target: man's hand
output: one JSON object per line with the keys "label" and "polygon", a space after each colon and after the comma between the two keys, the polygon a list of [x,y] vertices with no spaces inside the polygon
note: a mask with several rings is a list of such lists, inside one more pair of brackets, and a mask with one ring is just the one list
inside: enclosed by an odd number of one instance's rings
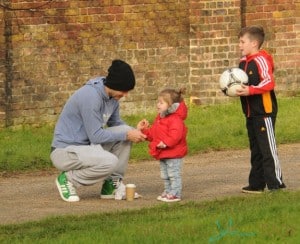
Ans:
{"label": "man's hand", "polygon": [[137,142],[142,142],[146,140],[147,136],[143,134],[140,130],[134,129],[127,132],[127,140],[128,140],[132,142],[139,143]]}
{"label": "man's hand", "polygon": [[249,86],[243,85],[242,84],[240,89],[239,87],[236,91],[236,95],[241,96],[247,96],[251,95],[249,93]]}

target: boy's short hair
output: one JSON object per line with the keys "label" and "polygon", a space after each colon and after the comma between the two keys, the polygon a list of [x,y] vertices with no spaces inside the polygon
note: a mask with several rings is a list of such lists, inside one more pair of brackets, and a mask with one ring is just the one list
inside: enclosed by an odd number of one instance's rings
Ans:
{"label": "boy's short hair", "polygon": [[247,34],[249,35],[250,39],[259,41],[258,42],[259,49],[261,47],[264,41],[265,35],[264,30],[262,26],[248,26],[250,27],[246,27],[242,28],[238,36],[239,38]]}

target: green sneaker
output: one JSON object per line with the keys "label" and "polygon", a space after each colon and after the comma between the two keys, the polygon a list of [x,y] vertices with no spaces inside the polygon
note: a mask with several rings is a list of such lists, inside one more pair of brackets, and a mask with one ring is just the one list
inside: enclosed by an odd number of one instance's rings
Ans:
{"label": "green sneaker", "polygon": [[109,179],[105,180],[102,186],[101,193],[101,198],[106,199],[114,199],[115,197],[115,192],[117,187],[116,186],[112,179]]}
{"label": "green sneaker", "polygon": [[76,192],[76,190],[72,183],[68,181],[67,176],[66,178],[65,172],[62,172],[56,179],[56,184],[59,191],[61,197],[64,201],[71,202],[76,202],[80,200]]}

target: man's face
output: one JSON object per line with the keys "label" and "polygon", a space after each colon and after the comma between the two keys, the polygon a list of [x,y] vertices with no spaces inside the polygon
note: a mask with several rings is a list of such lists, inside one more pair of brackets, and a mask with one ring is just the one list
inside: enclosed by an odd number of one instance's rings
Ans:
{"label": "man's face", "polygon": [[248,34],[246,34],[239,38],[239,48],[243,57],[244,56],[250,55],[256,53],[258,49],[257,46],[257,41],[255,40],[251,40],[251,39]]}
{"label": "man's face", "polygon": [[128,91],[118,91],[110,89],[108,91],[108,96],[114,98],[115,100],[119,100],[123,97],[126,97],[128,95]]}

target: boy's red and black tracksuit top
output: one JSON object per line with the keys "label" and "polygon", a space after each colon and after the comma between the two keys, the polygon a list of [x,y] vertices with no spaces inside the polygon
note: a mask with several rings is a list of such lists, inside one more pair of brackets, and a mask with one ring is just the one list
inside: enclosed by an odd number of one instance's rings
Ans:
{"label": "boy's red and black tracksuit top", "polygon": [[275,84],[273,75],[274,67],[273,58],[265,50],[261,50],[257,53],[252,55],[242,57],[238,66],[248,74],[249,96],[241,96],[240,98],[243,111],[246,117],[247,123],[246,123],[250,145],[251,155],[251,169],[249,177],[249,185],[255,189],[264,189],[266,185],[270,189],[277,189],[283,186],[281,170],[277,152],[274,130],[278,107],[276,97],[274,90]]}
{"label": "boy's red and black tracksuit top", "polygon": [[241,97],[241,100],[243,111],[247,117],[267,116],[276,117],[277,113],[277,102],[276,97],[274,91],[275,84],[273,74],[274,66],[272,57],[265,51],[261,50],[256,54],[249,56],[244,56],[241,60],[239,66],[242,69],[247,73],[249,80],[248,82],[250,95],[251,96]]}

